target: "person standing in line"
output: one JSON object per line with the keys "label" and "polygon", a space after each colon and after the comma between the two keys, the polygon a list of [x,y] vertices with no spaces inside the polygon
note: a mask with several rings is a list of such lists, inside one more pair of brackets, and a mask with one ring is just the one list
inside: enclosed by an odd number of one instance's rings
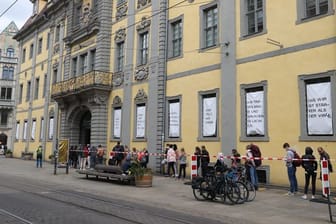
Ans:
{"label": "person standing in line", "polygon": [[120,143],[118,140],[117,145],[114,146],[112,151],[115,153],[116,163],[117,166],[121,166],[121,163],[124,157],[124,148]]}
{"label": "person standing in line", "polygon": [[97,148],[95,146],[91,146],[90,149],[90,164],[89,168],[92,169],[94,169],[97,161],[96,162],[97,154]]}
{"label": "person standing in line", "polygon": [[38,167],[42,168],[42,147],[43,146],[39,145],[36,151],[36,165],[37,169]]}
{"label": "person standing in line", "polygon": [[[329,173],[333,172],[333,168],[331,163],[329,154],[321,147],[318,147],[317,149],[320,156],[320,163],[321,165],[321,161],[326,160],[328,161],[328,167]],[[321,180],[322,178],[322,174],[320,170],[320,175],[319,179]]]}
{"label": "person standing in line", "polygon": [[199,176],[199,170],[201,163],[201,150],[199,146],[196,146],[195,149],[194,155],[196,156],[197,162],[197,176]]}
{"label": "person standing in line", "polygon": [[86,144],[88,145],[86,146],[88,151],[88,153],[86,157],[87,168],[91,168],[91,149],[90,144]]}
{"label": "person standing in line", "polygon": [[105,152],[104,154],[104,147],[103,149],[102,145],[99,144],[98,146],[97,153],[97,163],[99,164],[103,164],[103,160]]}
{"label": "person standing in line", "polygon": [[136,161],[138,157],[138,153],[136,148],[134,147],[132,148],[131,157],[131,161],[134,162]]}
{"label": "person standing in line", "polygon": [[178,177],[180,180],[181,176],[182,174],[182,180],[184,180],[186,176],[186,171],[187,159],[187,155],[184,148],[181,148],[180,152],[179,161],[179,173]]}
{"label": "person standing in line", "polygon": [[311,177],[312,179],[312,194],[311,198],[315,200],[316,183],[317,169],[318,165],[315,157],[313,154],[313,149],[309,146],[305,148],[305,155],[302,156],[302,165],[305,171],[305,181],[304,194],[302,197],[303,199],[307,199],[308,188],[310,180]]}
{"label": "person standing in line", "polygon": [[170,176],[170,171],[172,168],[173,173],[172,177],[174,177],[176,172],[175,168],[176,160],[176,153],[174,149],[173,150],[173,145],[170,145],[167,153],[168,171],[168,176]]}
{"label": "person standing in line", "polygon": [[201,147],[201,164],[202,176],[205,177],[208,171],[208,165],[210,161],[210,158],[209,153],[204,145],[202,146]]}
{"label": "person standing in line", "polygon": [[257,189],[258,191],[258,178],[256,169],[256,165],[254,159],[254,157],[252,151],[252,147],[254,147],[255,146],[251,144],[246,146],[246,167],[249,172],[249,176],[252,184],[254,185],[256,191]]}
{"label": "person standing in line", "polygon": [[178,175],[178,168],[179,154],[178,148],[176,144],[173,144],[173,148],[175,152],[176,156],[176,163],[174,164],[175,176],[177,179]]}
{"label": "person standing in line", "polygon": [[290,147],[289,143],[285,143],[284,142],[283,147],[286,151],[285,161],[286,163],[287,170],[290,186],[290,188],[288,194],[290,196],[294,195],[298,190],[298,187],[296,175],[296,167],[293,165],[294,153],[293,154],[294,149],[290,148]]}
{"label": "person standing in line", "polygon": [[232,163],[231,164],[232,167],[235,168],[236,168],[241,165],[241,158],[240,158],[241,156],[239,152],[238,153],[237,149],[232,149],[232,157],[234,158],[231,158]]}

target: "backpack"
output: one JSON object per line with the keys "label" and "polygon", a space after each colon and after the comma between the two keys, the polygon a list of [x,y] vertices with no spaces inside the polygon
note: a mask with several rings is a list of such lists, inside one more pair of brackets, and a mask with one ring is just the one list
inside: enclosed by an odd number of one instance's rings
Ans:
{"label": "backpack", "polygon": [[292,163],[294,167],[298,167],[302,165],[302,161],[300,156],[296,151],[292,150],[291,151],[293,152],[294,156],[295,161],[294,159],[292,162]]}
{"label": "backpack", "polygon": [[261,156],[261,152],[258,146],[256,145],[251,145],[250,148],[251,152],[253,157],[256,158],[256,157],[259,159],[254,159],[255,166],[258,167],[262,164]]}

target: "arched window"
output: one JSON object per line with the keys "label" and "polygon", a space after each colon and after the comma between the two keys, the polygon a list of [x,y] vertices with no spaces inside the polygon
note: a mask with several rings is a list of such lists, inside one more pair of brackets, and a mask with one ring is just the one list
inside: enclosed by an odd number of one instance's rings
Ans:
{"label": "arched window", "polygon": [[14,57],[14,49],[12,48],[7,48],[7,57]]}
{"label": "arched window", "polygon": [[3,66],[2,77],[2,79],[8,79],[8,76],[9,70],[8,66]]}
{"label": "arched window", "polygon": [[12,65],[10,68],[9,66],[8,75],[7,79],[12,80],[14,79],[14,68]]}

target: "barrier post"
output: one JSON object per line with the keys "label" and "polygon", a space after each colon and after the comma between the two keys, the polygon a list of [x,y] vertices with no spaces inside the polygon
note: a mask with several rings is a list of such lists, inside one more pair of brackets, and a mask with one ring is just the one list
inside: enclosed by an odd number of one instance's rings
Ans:
{"label": "barrier post", "polygon": [[328,205],[330,220],[330,222],[333,222],[332,219],[331,205],[330,200],[330,189],[329,176],[328,161],[324,159],[321,162],[321,166],[322,184],[323,197],[324,196],[326,197],[328,201]]}
{"label": "barrier post", "polygon": [[191,169],[191,180],[195,177],[197,176],[197,157],[196,155],[192,155],[191,158],[191,167],[190,165]]}

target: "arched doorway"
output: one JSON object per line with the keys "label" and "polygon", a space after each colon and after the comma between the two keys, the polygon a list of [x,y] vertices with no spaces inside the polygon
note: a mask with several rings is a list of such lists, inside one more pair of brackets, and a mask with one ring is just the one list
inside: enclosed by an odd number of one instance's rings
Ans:
{"label": "arched doorway", "polygon": [[7,138],[8,138],[6,134],[2,133],[0,135],[0,141],[1,143],[0,144],[7,145]]}
{"label": "arched doorway", "polygon": [[79,143],[82,144],[90,144],[91,132],[91,114],[89,110],[87,111],[85,111],[80,120],[79,125],[79,132],[80,130],[79,137]]}

